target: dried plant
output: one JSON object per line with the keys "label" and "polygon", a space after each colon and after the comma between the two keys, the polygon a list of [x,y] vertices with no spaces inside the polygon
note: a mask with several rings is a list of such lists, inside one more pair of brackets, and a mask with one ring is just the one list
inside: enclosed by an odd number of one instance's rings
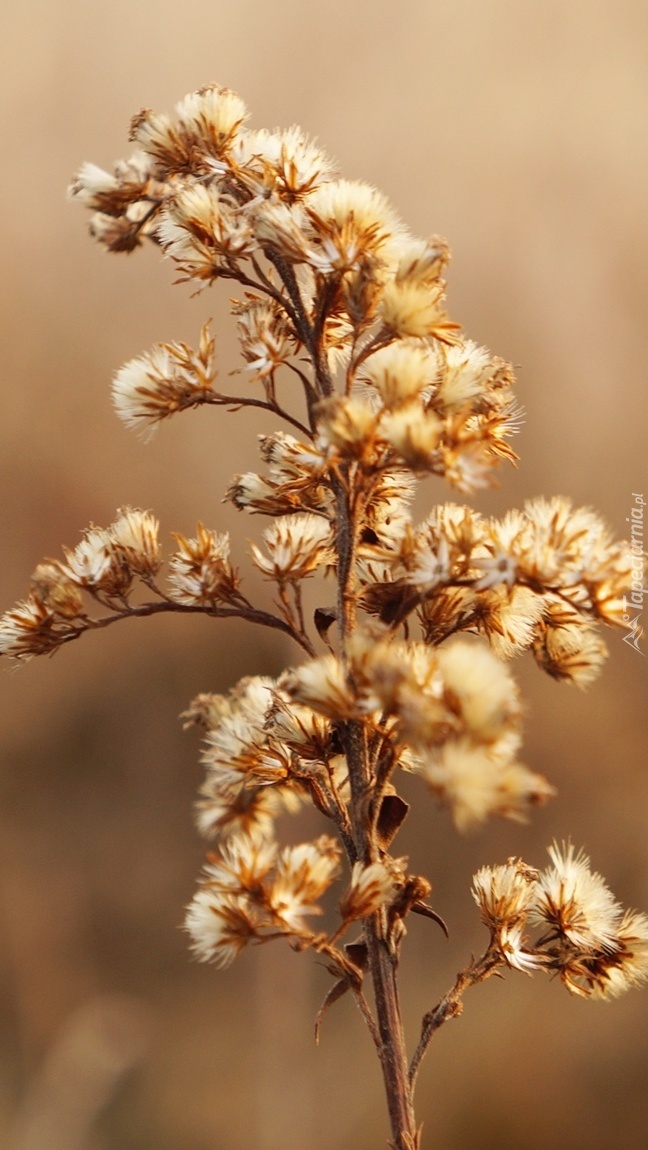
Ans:
{"label": "dried plant", "polygon": [[[241,98],[214,85],[185,97],[171,116],[142,111],[132,122],[133,155],[110,174],[89,163],[81,168],[70,193],[92,210],[91,233],[111,252],[130,252],[148,240],[162,248],[183,280],[201,289],[219,278],[235,280],[244,291],[232,304],[246,373],[233,393],[219,390],[213,338],[206,324],[194,349],[182,343],[160,344],[123,366],[113,381],[114,406],[125,424],[147,438],[173,413],[208,403],[232,411],[251,406],[273,413],[285,426],[260,441],[263,470],[235,476],[225,496],[238,508],[271,519],[250,558],[277,592],[273,611],[250,602],[230,558],[229,537],[199,523],[193,539],[176,534],[164,584],[157,522],[149,511],[122,508],[109,528],[90,527],[75,548],[36,567],[29,595],[0,622],[0,651],[19,660],[54,651],[82,634],[128,617],[170,612],[242,619],[283,633],[306,657],[275,679],[246,677],[226,696],[206,694],[195,699],[184,717],[204,730],[205,780],[197,807],[198,828],[213,844],[185,922],[196,955],[224,967],[246,946],[283,938],[294,948],[322,954],[333,981],[317,1020],[345,991],[356,998],[382,1067],[394,1148],[412,1150],[421,1144],[412,1102],[418,1068],[436,1030],[461,1012],[465,989],[507,968],[557,975],[571,994],[606,999],[648,979],[648,916],[622,909],[586,857],[568,845],[550,847],[550,865],[541,871],[516,858],[478,870],[472,892],[490,936],[483,955],[469,961],[447,993],[423,1017],[419,1042],[408,1059],[399,1003],[399,959],[410,912],[446,928],[429,901],[432,884],[392,850],[408,807],[397,791],[402,771],[415,774],[465,832],[495,815],[520,821],[555,792],[549,782],[519,761],[522,703],[505,661],[527,649],[554,678],[585,687],[598,673],[607,652],[598,625],[624,626],[624,597],[633,579],[630,547],[614,541],[596,513],[560,498],[536,499],[500,519],[484,517],[460,501],[436,504],[421,524],[412,522],[412,501],[419,482],[437,476],[462,497],[493,482],[497,468],[518,458],[510,442],[520,421],[511,366],[464,337],[445,311],[446,241],[413,238],[382,194],[364,183],[339,179],[329,158],[295,126],[285,131],[250,130]],[[328,832],[300,845],[281,846],[274,834],[276,816],[311,802]],[[339,917],[330,930],[316,929],[322,895],[340,879]],[[322,575],[322,606],[307,620],[301,585]]]}

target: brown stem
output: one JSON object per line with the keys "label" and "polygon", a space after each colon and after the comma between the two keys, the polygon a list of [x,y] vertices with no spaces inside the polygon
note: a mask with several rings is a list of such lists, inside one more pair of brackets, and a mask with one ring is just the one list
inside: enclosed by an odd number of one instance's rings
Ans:
{"label": "brown stem", "polygon": [[318,353],[314,338],[312,326],[307,316],[292,264],[274,248],[265,252],[270,263],[274,265],[290,297],[290,305],[281,296],[283,307],[287,310],[301,340],[308,352],[314,365],[318,363]]}
{"label": "brown stem", "polygon": [[262,282],[258,282],[245,274],[237,264],[228,274],[221,270],[221,278],[233,278],[243,286],[247,286],[266,294],[279,304],[288,315],[294,325],[298,328],[299,318],[289,300],[273,286],[255,262],[255,266]]}
{"label": "brown stem", "polygon": [[338,554],[338,621],[342,643],[355,630],[356,616],[355,566],[357,537],[357,528],[350,502],[348,487],[348,473],[333,477],[333,486],[336,502],[337,550]]}
{"label": "brown stem", "polygon": [[374,920],[367,924],[365,934],[368,951],[369,967],[373,984],[377,1020],[381,1043],[379,1054],[381,1063],[394,1146],[398,1150],[414,1150],[419,1145],[413,1103],[413,1092],[410,1084],[397,978],[397,967],[396,956],[390,952],[379,925],[380,916],[374,916]]}
{"label": "brown stem", "polygon": [[[365,923],[365,931],[369,968],[373,986],[378,1030],[380,1041],[378,1048],[395,1150],[416,1150],[418,1140],[410,1085],[397,978],[397,957],[385,936],[384,916],[379,913]],[[371,812],[373,791],[366,729],[360,721],[353,720],[346,724],[343,733],[351,792],[350,810],[357,857],[368,863],[374,861],[379,854]],[[334,477],[337,512],[338,584],[338,621],[342,646],[355,629],[357,596],[355,568],[358,504],[354,503],[349,491],[349,474]]]}
{"label": "brown stem", "polygon": [[298,628],[303,635],[305,632],[305,625],[302,594],[300,583],[297,582],[293,584],[293,591],[297,615]]}
{"label": "brown stem", "polygon": [[[331,395],[333,391],[333,384],[327,360],[322,347],[322,337],[325,312],[321,313],[314,323],[310,321],[306,312],[293,267],[290,262],[282,257],[277,251],[267,252],[268,259],[275,266],[290,297],[295,315],[295,325],[302,342],[309,354],[315,373],[315,390],[318,397]],[[314,397],[307,395],[311,425],[315,425],[313,402]]]}

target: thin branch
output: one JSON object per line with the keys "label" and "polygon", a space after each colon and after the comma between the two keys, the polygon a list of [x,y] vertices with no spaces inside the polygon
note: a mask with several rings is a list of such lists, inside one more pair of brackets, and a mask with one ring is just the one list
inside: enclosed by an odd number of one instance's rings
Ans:
{"label": "thin branch", "polygon": [[317,306],[313,326],[313,333],[315,342],[319,347],[321,344],[325,324],[328,317],[330,308],[335,299],[342,277],[340,272],[326,280],[324,289],[317,297]]}
{"label": "thin branch", "polygon": [[348,363],[346,371],[345,390],[347,397],[351,392],[355,379],[355,362],[356,350],[360,336],[358,330],[354,327]]}
{"label": "thin branch", "polygon": [[314,649],[307,636],[303,635],[286,621],[270,613],[250,607],[222,607],[179,604],[166,598],[161,602],[139,604],[135,606],[130,605],[123,610],[95,619],[85,617],[82,626],[70,630],[61,636],[60,645],[78,639],[85,631],[101,629],[126,618],[135,617],[144,617],[160,613],[200,614],[215,618],[240,618],[252,623],[280,631],[292,638],[312,657],[315,653]]}
{"label": "thin branch", "polygon": [[301,587],[301,583],[297,582],[292,584],[293,590],[293,594],[297,615],[298,626],[303,635],[305,632],[305,625]]}
{"label": "thin branch", "polygon": [[381,327],[381,330],[366,343],[360,350],[357,356],[349,365],[349,370],[354,375],[363,362],[375,352],[385,346],[389,345],[395,338],[392,333]]}
{"label": "thin branch", "polygon": [[315,405],[318,399],[318,395],[311,382],[303,371],[290,361],[286,361],[284,366],[294,372],[301,381],[304,391],[307,407],[313,421],[308,432],[309,439],[313,437],[314,421],[313,417]]}
{"label": "thin branch", "polygon": [[[316,392],[320,396],[330,396],[333,391],[333,385],[327,360],[322,350],[322,333],[309,319],[300,292],[293,266],[277,252],[268,253],[268,258],[275,266],[290,296],[295,310],[297,331],[309,354],[314,369],[317,386]],[[309,413],[313,421],[312,405],[309,400]]]}
{"label": "thin branch", "polygon": [[284,306],[289,313],[302,342],[307,349],[314,365],[317,361],[317,345],[314,339],[313,328],[307,315],[293,268],[289,261],[280,254],[278,250],[270,249],[265,253],[268,259],[276,269],[288,293],[292,305],[290,309],[278,292]]}
{"label": "thin branch", "polygon": [[381,915],[377,914],[366,923],[365,933],[381,1043],[379,1053],[393,1138],[394,1150],[412,1150],[418,1143],[411,1086],[409,1082],[403,1025],[397,976],[396,958],[383,937],[380,923]]}
{"label": "thin branch", "polygon": [[253,255],[250,260],[261,283],[262,289],[284,308],[290,314],[289,308],[292,306],[289,302],[275,286],[258,261]]}
{"label": "thin branch", "polygon": [[[345,988],[350,989],[367,1025],[369,1032],[380,1057],[382,1044],[378,1027],[364,993],[362,983],[363,974],[334,944],[337,934],[331,937],[311,935],[311,945],[319,952],[325,954],[331,958],[334,965],[327,968],[330,972],[340,976],[340,993],[344,993]],[[328,996],[318,1017],[317,1028],[324,1010],[340,995],[335,994],[332,1000]]]}
{"label": "thin branch", "polygon": [[[351,865],[356,861],[355,846],[346,809],[340,802],[338,794],[331,786],[331,772],[326,780],[306,770],[302,772],[293,768],[292,777],[300,781],[309,792],[314,805],[321,813],[334,822]],[[338,937],[337,932],[330,941],[334,941]]]}
{"label": "thin branch", "polygon": [[328,789],[333,801],[333,818],[336,824],[351,866],[357,861],[356,849],[347,807],[340,795],[335,779],[335,773],[327,760],[325,764],[328,781]]}
{"label": "thin branch", "polygon": [[[233,277],[243,286],[247,286],[268,295],[287,313],[297,332],[300,330],[300,318],[292,299],[287,299],[269,280],[254,260],[255,269],[261,278],[261,282],[255,281],[240,270]],[[275,261],[268,256],[272,263]]]}
{"label": "thin branch", "polygon": [[424,1015],[422,1022],[421,1036],[410,1065],[409,1074],[410,1088],[413,1092],[422,1060],[436,1031],[446,1022],[461,1015],[463,1008],[462,997],[466,990],[493,975],[502,963],[501,955],[496,949],[489,946],[487,950],[478,960],[473,962],[464,970],[459,973],[453,986],[443,997],[435,1007]]}
{"label": "thin branch", "polygon": [[362,989],[352,986],[351,989],[357,1004],[363,1016],[377,1051],[380,1057],[381,1045],[381,1040],[379,1031],[375,1020]]}
{"label": "thin branch", "polygon": [[[292,322],[298,337],[308,352],[315,371],[316,378],[320,387],[319,391],[303,376],[304,387],[311,427],[315,426],[314,406],[319,395],[330,395],[333,389],[328,365],[321,353],[321,333],[316,333],[313,325],[307,315],[292,264],[276,250],[270,249],[265,252],[267,260],[275,267],[290,298],[290,303],[264,278],[267,285],[264,289],[283,307]],[[263,275],[261,269],[257,267],[257,273]]]}
{"label": "thin branch", "polygon": [[288,625],[294,629],[298,626],[294,616],[286,585],[284,582],[278,581],[277,583],[279,598],[279,603],[275,603],[281,611]]}
{"label": "thin branch", "polygon": [[375,760],[374,783],[370,816],[371,820],[371,833],[373,836],[376,832],[381,811],[381,804],[397,764],[394,749],[387,735],[384,735],[382,745]]}
{"label": "thin branch", "polygon": [[310,438],[312,430],[275,402],[266,401],[259,399],[224,395],[219,392],[212,395],[207,394],[201,402],[206,404],[218,406],[229,406],[232,412],[247,407],[256,407],[272,412],[293,426],[303,434]]}

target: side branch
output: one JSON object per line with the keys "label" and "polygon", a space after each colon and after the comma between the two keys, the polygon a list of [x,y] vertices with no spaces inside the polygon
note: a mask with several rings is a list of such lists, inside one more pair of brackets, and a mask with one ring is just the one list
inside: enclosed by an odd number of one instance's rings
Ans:
{"label": "side branch", "polygon": [[312,431],[297,418],[292,415],[277,403],[250,397],[242,397],[225,395],[220,392],[213,395],[206,394],[202,402],[207,405],[226,406],[232,411],[237,411],[247,407],[255,407],[269,411],[278,416],[308,438],[312,438]]}
{"label": "side branch", "polygon": [[502,965],[502,958],[497,950],[490,947],[477,961],[473,961],[467,968],[459,973],[453,986],[443,997],[435,1007],[423,1016],[420,1040],[412,1058],[409,1073],[410,1090],[413,1091],[420,1066],[435,1033],[444,1023],[461,1015],[463,1011],[462,996],[468,988],[486,979],[496,972],[497,968]]}
{"label": "side branch", "polygon": [[95,619],[85,617],[81,626],[69,630],[61,634],[60,645],[78,638],[86,631],[100,629],[127,618],[148,616],[161,613],[200,614],[213,618],[240,618],[252,623],[280,631],[292,638],[311,656],[316,653],[306,635],[301,634],[283,619],[270,613],[250,607],[238,607],[189,605],[176,603],[170,600],[159,602],[152,602],[126,607],[122,610]]}

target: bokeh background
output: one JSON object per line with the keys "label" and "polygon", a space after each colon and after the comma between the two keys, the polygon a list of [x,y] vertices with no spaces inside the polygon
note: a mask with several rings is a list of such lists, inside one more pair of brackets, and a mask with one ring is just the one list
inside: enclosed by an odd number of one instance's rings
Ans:
{"label": "bokeh background", "polygon": [[[635,492],[646,494],[646,317],[648,250],[648,9],[643,0],[428,0],[355,2],[351,0],[182,0],[26,0],[3,8],[0,83],[3,112],[0,321],[1,603],[6,608],[24,594],[34,564],[76,542],[87,523],[107,524],[121,504],[155,509],[164,532],[192,532],[197,521],[232,531],[238,556],[263,526],[219,502],[231,474],[255,467],[255,435],[269,424],[208,411],[173,420],[145,447],[112,415],[108,383],[116,367],[160,338],[195,340],[205,318],[214,317],[224,374],[237,365],[224,291],[191,298],[154,250],[110,258],[87,238],[84,213],[64,200],[70,176],[85,158],[106,166],[128,152],[128,121],[143,105],[166,111],[186,92],[214,79],[241,92],[258,127],[299,123],[337,158],[344,175],[377,183],[416,233],[445,233],[455,251],[449,277],[449,310],[471,336],[519,366],[519,395],[528,415],[519,443],[521,467],[475,504],[498,513],[532,495],[562,493],[599,508],[622,536]],[[178,714],[198,691],[225,690],[244,673],[276,672],[292,654],[273,637],[204,620],[148,619],[114,628],[0,679],[0,1144],[8,1150],[312,1150],[384,1146],[387,1130],[377,1066],[354,1006],[343,999],[327,1016],[320,1047],[313,1044],[313,1018],[330,980],[321,966],[278,945],[244,955],[225,973],[192,962],[180,925],[203,855],[190,813],[200,774],[196,736],[182,732]],[[468,894],[473,870],[516,853],[541,866],[553,837],[583,844],[622,902],[648,910],[648,779],[645,744],[646,659],[610,631],[611,658],[602,679],[585,694],[553,683],[524,657],[516,667],[528,703],[526,760],[556,783],[560,796],[527,827],[501,823],[460,841],[423,791],[407,791],[416,806],[399,843],[435,884],[434,902],[451,926],[450,942],[429,922],[412,922],[404,969],[406,1018],[413,1041],[420,1018],[486,938]],[[417,1103],[430,1148],[560,1147],[639,1150],[648,1146],[648,992],[606,1006],[571,1000],[559,985],[517,975],[470,992],[463,1019],[439,1033],[422,1072]],[[430,483],[421,510],[446,494]]]}

